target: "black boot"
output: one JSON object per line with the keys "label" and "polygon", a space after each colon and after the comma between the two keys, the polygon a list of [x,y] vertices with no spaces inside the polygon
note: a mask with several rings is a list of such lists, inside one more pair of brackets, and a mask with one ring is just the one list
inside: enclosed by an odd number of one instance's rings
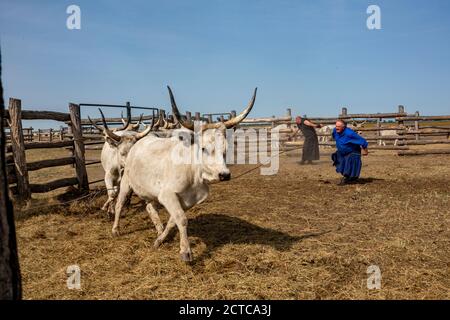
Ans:
{"label": "black boot", "polygon": [[349,182],[348,183],[348,178],[346,177],[342,177],[340,181],[337,185],[339,186],[343,186],[348,184]]}

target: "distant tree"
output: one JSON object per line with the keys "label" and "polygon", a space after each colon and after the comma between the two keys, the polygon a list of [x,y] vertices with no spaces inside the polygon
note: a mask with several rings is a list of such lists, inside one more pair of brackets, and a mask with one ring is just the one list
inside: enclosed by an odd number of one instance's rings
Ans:
{"label": "distant tree", "polygon": [[17,300],[22,298],[22,293],[20,272],[18,258],[14,220],[13,207],[9,198],[6,171],[4,120],[5,109],[3,95],[3,90],[1,78],[2,74],[1,61],[1,51],[0,54],[0,300]]}

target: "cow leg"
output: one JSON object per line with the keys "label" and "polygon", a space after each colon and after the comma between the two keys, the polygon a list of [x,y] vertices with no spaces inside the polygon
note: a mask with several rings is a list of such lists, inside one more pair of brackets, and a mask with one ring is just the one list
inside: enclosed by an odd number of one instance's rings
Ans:
{"label": "cow leg", "polygon": [[152,203],[148,203],[146,207],[147,212],[148,212],[151,219],[154,224],[157,231],[158,236],[160,236],[163,232],[164,228],[159,217],[158,212],[154,207]]}
{"label": "cow leg", "polygon": [[177,195],[171,192],[161,192],[159,196],[158,195],[158,200],[167,210],[177,226],[180,233],[180,255],[182,260],[187,262],[192,260],[192,254],[189,243],[187,233],[187,229],[188,221],[184,211],[182,208]]}
{"label": "cow leg", "polygon": [[113,226],[112,230],[112,234],[115,236],[119,236],[120,235],[119,230],[119,222],[121,211],[127,199],[131,192],[132,191],[130,186],[129,185],[127,177],[123,177],[121,182],[119,194],[116,201],[115,210],[115,217]]}
{"label": "cow leg", "polygon": [[160,245],[165,239],[171,230],[175,225],[175,222],[172,216],[170,216],[165,229],[164,230],[158,237],[155,241],[154,243],[154,247],[156,248],[160,246]]}
{"label": "cow leg", "polygon": [[108,198],[104,205],[103,204],[102,210],[106,211],[107,210],[109,214],[110,212],[111,214],[111,205],[113,202],[116,196],[117,196],[118,186],[114,183],[117,178],[114,174],[109,171],[105,173],[105,177],[104,179],[107,190]]}

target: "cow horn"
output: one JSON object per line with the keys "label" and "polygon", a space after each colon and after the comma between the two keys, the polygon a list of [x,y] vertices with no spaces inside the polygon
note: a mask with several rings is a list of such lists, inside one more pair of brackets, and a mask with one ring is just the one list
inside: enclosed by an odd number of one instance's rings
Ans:
{"label": "cow horn", "polygon": [[88,115],[88,118],[91,123],[95,128],[101,132],[105,131],[104,130],[101,126],[97,125],[96,123],[92,121],[92,120]]}
{"label": "cow horn", "polygon": [[153,128],[155,124],[154,117],[152,117],[152,121],[151,125],[147,125],[145,130],[139,133],[135,136],[137,140],[138,140],[146,136]]}
{"label": "cow horn", "polygon": [[[160,122],[161,124],[160,118],[161,114],[159,112],[158,118],[156,122],[153,127],[153,130],[156,130],[154,131],[158,130],[159,126],[160,128]],[[154,118],[154,115],[152,115],[152,122]]]}
{"label": "cow horn", "polygon": [[162,121],[163,119],[163,126],[161,126],[165,129],[169,128],[168,127],[168,121],[167,123],[166,119],[163,118]]}
{"label": "cow horn", "polygon": [[119,136],[115,134],[110,130],[109,130],[103,113],[101,109],[99,107],[99,110],[101,114],[102,120],[104,127],[103,132],[110,138],[118,142],[121,140],[120,136]]}
{"label": "cow horn", "polygon": [[188,129],[193,131],[194,129],[194,124],[183,121],[175,101],[171,88],[168,86],[167,86],[169,93],[171,102],[172,110],[174,117],[182,126]]}
{"label": "cow horn", "polygon": [[127,128],[127,130],[133,130],[137,131],[139,128],[142,122],[143,116],[143,112],[140,116],[140,117],[137,123],[135,124],[130,123]]}
{"label": "cow horn", "polygon": [[253,96],[248,105],[246,109],[243,111],[237,116],[231,119],[224,122],[226,128],[231,128],[235,126],[245,119],[252,109],[255,102],[257,90],[257,88],[255,88]]}
{"label": "cow horn", "polygon": [[125,121],[123,118],[123,112],[121,112],[121,117],[122,127],[114,128],[112,131],[114,132],[124,130],[132,130],[130,129],[131,121],[131,116],[127,111],[127,118]]}

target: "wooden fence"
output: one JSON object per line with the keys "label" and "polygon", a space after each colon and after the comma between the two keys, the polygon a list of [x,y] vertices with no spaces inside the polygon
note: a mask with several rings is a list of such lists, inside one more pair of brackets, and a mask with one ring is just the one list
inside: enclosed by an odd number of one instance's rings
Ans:
{"label": "wooden fence", "polygon": [[[7,165],[8,181],[10,185],[10,190],[16,195],[18,200],[29,200],[32,193],[44,193],[58,188],[77,185],[80,191],[88,191],[89,187],[85,163],[84,146],[81,128],[80,109],[78,105],[74,104],[69,104],[69,113],[65,113],[44,111],[32,111],[22,110],[21,100],[13,98],[9,99],[9,109],[4,116],[9,120],[10,130],[10,144],[6,147],[7,155]],[[51,120],[60,121],[69,124],[73,138],[68,140],[56,141],[40,142],[31,142],[25,143],[24,131],[22,127],[22,119],[33,120]],[[68,165],[73,164],[75,168],[75,177],[60,179],[41,184],[30,184],[28,172],[56,166]],[[57,159],[53,159],[31,162],[27,162],[25,151],[31,149],[43,149],[67,147],[71,145],[74,149],[73,156]]]}
{"label": "wooden fence", "polygon": [[[101,149],[104,141],[100,132],[92,126],[89,120],[80,118],[80,107],[75,104],[69,104],[69,113],[42,111],[22,110],[21,100],[12,98],[9,102],[9,109],[6,113],[6,117],[10,126],[9,141],[7,148],[7,169],[10,188],[21,201],[30,199],[32,193],[44,193],[59,188],[76,185],[80,191],[88,191],[89,187],[86,166],[99,163],[99,159],[85,160],[85,149]],[[450,154],[450,150],[443,149],[437,150],[409,150],[409,146],[438,145],[450,144],[450,125],[442,124],[442,121],[450,121],[450,116],[421,116],[418,111],[411,115],[406,113],[403,106],[399,106],[398,113],[349,114],[345,107],[337,117],[323,118],[308,118],[318,123],[325,124],[334,124],[337,119],[343,119],[351,123],[365,121],[366,125],[355,129],[370,142],[370,149],[389,150],[398,150],[398,155],[441,154]],[[242,121],[238,127],[244,129],[257,129],[264,128],[268,130],[268,146],[272,143],[271,130],[280,125],[284,125],[278,130],[279,134],[278,139],[281,150],[287,150],[301,146],[303,142],[299,139],[290,139],[296,127],[290,107],[284,116],[276,117],[247,118]],[[31,184],[27,172],[64,165],[72,165],[75,169],[75,176],[56,180],[41,184]],[[72,156],[62,158],[27,162],[25,150],[47,148],[66,148],[72,150]],[[45,130],[21,127],[23,120],[53,120],[65,123],[68,127],[61,126],[59,130],[49,129]],[[202,114],[196,112],[194,118],[188,110],[183,118],[190,120],[194,119],[213,122],[213,116],[218,115],[217,120],[223,121],[236,115],[235,111],[218,114]],[[108,124],[121,124],[121,118],[106,118]],[[259,143],[250,139],[245,141],[245,150],[248,151],[250,145]],[[396,130],[394,135],[385,135],[381,133],[385,130]],[[334,143],[325,141],[319,144],[323,146],[334,146]],[[331,137],[331,134],[325,134],[318,132],[319,137]],[[161,116],[171,119],[161,108]],[[153,116],[144,116],[143,120],[149,122]],[[381,140],[389,144],[384,146],[378,145]],[[133,122],[139,121],[139,117],[132,117]],[[97,122],[102,119],[92,119]],[[396,140],[398,145],[392,145]]]}

